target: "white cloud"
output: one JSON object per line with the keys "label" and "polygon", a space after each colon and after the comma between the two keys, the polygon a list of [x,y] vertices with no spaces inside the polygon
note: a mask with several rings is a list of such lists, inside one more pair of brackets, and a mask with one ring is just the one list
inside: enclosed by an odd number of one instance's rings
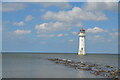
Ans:
{"label": "white cloud", "polygon": [[71,39],[70,41],[69,39],[69,42],[73,42],[75,41]]}
{"label": "white cloud", "polygon": [[77,26],[75,27],[83,27],[83,25],[79,23],[75,25]]}
{"label": "white cloud", "polygon": [[78,35],[78,32],[70,32],[74,35]]}
{"label": "white cloud", "polygon": [[67,24],[60,22],[57,22],[53,23],[46,23],[40,24],[35,26],[35,28],[37,31],[37,37],[59,37],[68,36],[68,34],[64,33],[54,34],[54,35],[49,33],[51,33],[51,32],[65,30],[69,30],[69,27],[71,27]]}
{"label": "white cloud", "polygon": [[40,9],[40,12],[45,12],[47,10],[43,9]]}
{"label": "white cloud", "polygon": [[[80,24],[82,20],[83,21],[99,21],[108,20],[108,18],[105,14],[104,12],[103,14],[103,10],[115,10],[117,6],[116,3],[110,3],[110,4],[107,2],[102,3],[104,4],[100,3],[94,3],[96,2],[92,3],[88,2],[87,4],[86,2],[84,6],[80,8],[81,7],[73,7],[73,8],[66,11],[63,10],[61,11],[56,12],[48,11],[41,17],[45,20],[50,20],[51,22],[51,23],[56,21],[57,22],[63,23],[63,25],[64,27],[61,26],[61,29],[51,28],[52,31],[55,31],[55,29],[58,30],[66,30],[64,29],[70,27],[69,28],[69,29],[73,27],[71,26],[81,27],[84,25]],[[96,33],[106,32],[108,31],[101,28],[97,27],[94,28],[92,29],[93,28],[88,29],[87,32]],[[46,23],[49,24],[50,26],[50,23]],[[76,33],[72,33],[75,34],[76,36]],[[67,23],[67,27],[66,26]],[[50,29],[49,30],[50,32]]]}
{"label": "white cloud", "polygon": [[22,26],[26,24],[22,21],[18,22],[14,22],[13,25],[18,26]]}
{"label": "white cloud", "polygon": [[[115,40],[117,41],[119,39],[117,39],[120,34],[116,31],[117,32],[112,31],[108,31],[108,30],[97,27],[93,27],[95,28],[91,28],[87,29],[86,33],[87,32],[88,32],[86,36],[87,40],[91,40],[93,43],[100,42],[111,42]],[[104,33],[102,34],[88,34],[90,33]]]}
{"label": "white cloud", "polygon": [[99,35],[97,35],[96,34],[95,38],[99,39],[103,37]]}
{"label": "white cloud", "polygon": [[87,2],[118,2],[120,0],[87,0]]}
{"label": "white cloud", "polygon": [[119,35],[120,37],[120,33],[118,32],[111,32],[108,34],[112,36],[112,38],[118,38]]}
{"label": "white cloud", "polygon": [[109,40],[101,35],[87,35],[86,39],[87,37],[87,40],[91,40],[90,41],[95,43],[98,42],[105,42]]}
{"label": "white cloud", "polygon": [[120,0],[3,0],[3,2],[118,2]]}
{"label": "white cloud", "polygon": [[37,37],[54,37],[56,35],[52,34],[41,34],[37,35]]}
{"label": "white cloud", "polygon": [[65,11],[61,11],[54,13],[56,12],[52,12],[50,11],[46,12],[46,14],[42,16],[43,19],[48,20],[54,20],[68,22],[74,22],[84,20],[91,20],[96,21],[107,20],[107,19],[106,15],[101,12],[94,12],[86,11],[81,8],[77,7],[73,7],[72,10]]}
{"label": "white cloud", "polygon": [[64,33],[56,34],[57,35],[53,34],[45,34],[41,33],[43,34],[38,34],[37,37],[59,37],[68,36],[68,34],[66,33],[62,34]]}
{"label": "white cloud", "polygon": [[16,11],[21,10],[26,8],[26,5],[22,3],[2,3],[2,11],[7,12]]}
{"label": "white cloud", "polygon": [[69,34],[58,34],[57,37],[67,36]]}
{"label": "white cloud", "polygon": [[62,22],[53,22],[55,23],[52,22],[50,23],[46,23],[40,24],[35,26],[35,28],[38,32],[39,33],[45,32],[56,31],[65,30],[69,30],[70,29],[70,25]]}
{"label": "white cloud", "polygon": [[68,2],[68,0],[3,0],[3,2]]}
{"label": "white cloud", "polygon": [[30,21],[35,18],[31,15],[27,15],[29,16],[26,16],[25,21]]}
{"label": "white cloud", "polygon": [[105,38],[103,36],[99,35],[95,35],[93,38],[93,40],[96,40],[99,41],[97,40],[101,41],[105,41]]}
{"label": "white cloud", "polygon": [[83,8],[86,10],[91,11],[96,11],[109,10],[117,10],[118,6],[118,3],[116,2],[87,2],[84,6]]}
{"label": "white cloud", "polygon": [[30,34],[31,32],[31,30],[15,30],[14,33],[20,35],[26,34]]}
{"label": "white cloud", "polygon": [[107,32],[109,31],[98,27],[93,27],[95,28],[88,28],[86,31],[86,32],[91,33],[98,33]]}

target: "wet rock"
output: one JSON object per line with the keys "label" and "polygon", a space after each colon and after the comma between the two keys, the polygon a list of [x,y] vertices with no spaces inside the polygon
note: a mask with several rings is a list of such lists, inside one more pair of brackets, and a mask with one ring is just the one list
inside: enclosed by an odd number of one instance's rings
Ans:
{"label": "wet rock", "polygon": [[91,67],[81,67],[82,70],[90,71],[91,69]]}
{"label": "wet rock", "polygon": [[106,65],[108,66],[105,67],[112,68],[114,67],[112,66]]}
{"label": "wet rock", "polygon": [[92,64],[85,62],[75,62],[71,60],[67,59],[69,60],[65,59],[53,58],[55,59],[49,59],[47,60],[53,61],[57,64],[63,64],[63,65],[71,67],[76,69],[80,69],[86,71],[91,71],[89,72],[97,76],[98,75],[110,78],[118,78],[118,77],[120,74],[120,69],[118,69],[112,66],[106,65],[108,66],[103,66],[96,64]]}

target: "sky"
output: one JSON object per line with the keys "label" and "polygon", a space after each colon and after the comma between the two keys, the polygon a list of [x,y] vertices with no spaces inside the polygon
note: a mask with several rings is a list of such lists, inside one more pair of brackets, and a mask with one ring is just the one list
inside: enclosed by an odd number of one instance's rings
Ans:
{"label": "sky", "polygon": [[2,13],[2,29],[0,29],[0,33],[2,30],[2,51],[11,52],[30,52],[51,53],[77,53],[78,51],[78,34],[81,28],[84,27],[86,31],[86,52],[89,53],[109,53],[107,54],[114,53],[118,53],[118,9],[117,11],[118,6],[117,2],[57,2],[35,2],[3,2],[2,5],[2,10],[0,9]]}
{"label": "sky", "polygon": [[119,2],[119,0],[0,0],[3,2]]}

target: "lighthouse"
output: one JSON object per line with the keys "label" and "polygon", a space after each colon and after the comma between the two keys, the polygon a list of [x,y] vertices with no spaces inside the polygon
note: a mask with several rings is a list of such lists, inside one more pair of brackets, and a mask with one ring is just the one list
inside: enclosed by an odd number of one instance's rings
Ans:
{"label": "lighthouse", "polygon": [[85,42],[85,29],[83,27],[81,30],[80,28],[80,33],[78,34],[79,38],[79,44],[78,55],[86,55]]}

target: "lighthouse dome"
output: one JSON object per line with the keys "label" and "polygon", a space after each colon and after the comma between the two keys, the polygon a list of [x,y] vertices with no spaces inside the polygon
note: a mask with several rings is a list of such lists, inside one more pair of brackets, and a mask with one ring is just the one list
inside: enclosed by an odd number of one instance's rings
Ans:
{"label": "lighthouse dome", "polygon": [[85,31],[85,29],[83,28],[81,29],[79,30],[81,31]]}

